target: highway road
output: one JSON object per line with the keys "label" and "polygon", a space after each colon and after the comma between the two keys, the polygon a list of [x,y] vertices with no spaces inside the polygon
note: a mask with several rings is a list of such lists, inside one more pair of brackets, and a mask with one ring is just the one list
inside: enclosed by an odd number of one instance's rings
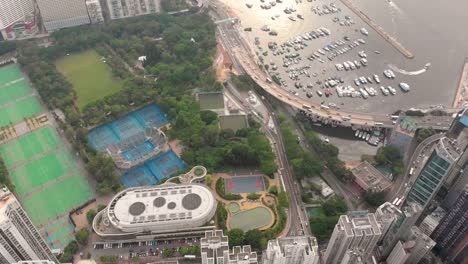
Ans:
{"label": "highway road", "polygon": [[[435,143],[439,140],[445,136],[445,134],[436,134],[429,137],[424,140],[417,146],[410,159],[406,167],[405,173],[397,178],[394,183],[390,192],[388,192],[387,199],[388,201],[392,201],[396,198],[406,197],[409,191],[416,180],[417,177],[422,169],[430,154],[430,150]],[[409,175],[411,168],[414,168],[413,174]],[[403,203],[399,206],[401,206],[405,203]]]}
{"label": "highway road", "polygon": [[[283,142],[282,136],[279,129],[279,122],[276,117],[273,109],[265,99],[261,102],[267,109],[273,122],[273,127],[268,126],[268,120],[262,120],[257,117],[257,121],[261,124],[261,129],[267,136],[271,142],[277,158],[278,170],[279,177],[285,189],[289,194],[289,200],[288,219],[286,227],[283,233],[288,236],[307,235],[311,235],[308,225],[308,218],[307,213],[303,207],[302,204],[301,194],[296,182],[294,179],[290,169]],[[230,80],[227,80],[225,85],[226,89],[226,95],[230,98],[235,100],[236,105],[246,112],[249,112],[254,107],[240,95]]]}

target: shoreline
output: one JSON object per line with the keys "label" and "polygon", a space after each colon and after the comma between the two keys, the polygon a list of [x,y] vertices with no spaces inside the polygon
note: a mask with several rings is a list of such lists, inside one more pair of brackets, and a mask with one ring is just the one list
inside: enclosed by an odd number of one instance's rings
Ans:
{"label": "shoreline", "polygon": [[457,108],[463,107],[464,104],[468,103],[468,57],[466,57],[464,63],[460,77],[457,89],[453,100],[452,107]]}

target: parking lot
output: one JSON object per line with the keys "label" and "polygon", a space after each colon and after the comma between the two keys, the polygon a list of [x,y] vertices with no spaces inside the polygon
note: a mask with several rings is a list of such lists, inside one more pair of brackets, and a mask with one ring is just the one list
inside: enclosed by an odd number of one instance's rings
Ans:
{"label": "parking lot", "polygon": [[131,259],[135,257],[141,258],[152,257],[162,257],[164,249],[168,249],[176,255],[183,256],[178,253],[182,247],[192,248],[193,247],[200,247],[199,238],[182,238],[180,239],[154,240],[130,241],[108,242],[102,242],[94,243],[93,248],[93,257],[98,258],[101,256],[115,256],[120,259]]}

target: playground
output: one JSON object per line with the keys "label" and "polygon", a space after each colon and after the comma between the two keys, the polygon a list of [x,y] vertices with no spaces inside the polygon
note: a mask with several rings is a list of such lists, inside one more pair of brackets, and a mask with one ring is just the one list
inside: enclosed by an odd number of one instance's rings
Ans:
{"label": "playground", "polygon": [[94,195],[84,177],[80,172],[79,168],[70,150],[65,147],[64,143],[54,128],[45,122],[38,124],[43,120],[47,121],[47,115],[37,115],[45,112],[29,85],[22,77],[22,73],[16,64],[0,68],[0,127],[9,126],[9,131],[28,126],[30,128],[18,133],[18,131],[9,132],[17,135],[4,140],[0,147],[0,153],[10,174],[10,178],[15,186],[15,193],[31,219],[49,245],[53,248],[61,248],[73,239],[74,226],[72,225],[68,216],[69,211],[78,207],[92,199]]}
{"label": "playground", "polygon": [[115,80],[112,75],[112,69],[102,60],[100,55],[93,50],[89,50],[87,51],[66,56],[56,61],[56,65],[59,72],[65,76],[67,80],[71,82],[73,87],[76,92],[78,97],[77,104],[81,109],[89,103],[115,93],[123,88],[123,80]]}
{"label": "playground", "polygon": [[235,177],[225,178],[225,183],[226,193],[250,193],[261,192],[265,190],[265,185],[264,181],[263,176],[242,176],[240,177]]}
{"label": "playground", "polygon": [[[239,211],[235,212],[231,211],[230,222],[230,229],[238,228],[244,231],[261,228],[266,226],[272,223],[274,218],[272,213],[265,207],[257,207],[249,210]],[[229,206],[229,209],[236,209]]]}
{"label": "playground", "polygon": [[126,173],[121,177],[121,181],[123,185],[127,188],[138,186],[147,186],[154,185],[158,183],[164,179],[168,178],[175,173],[180,170],[184,169],[186,166],[180,158],[171,150],[133,169]]}
{"label": "playground", "polygon": [[119,147],[125,146],[125,144],[134,138],[143,134],[146,128],[153,127],[159,128],[169,123],[169,118],[156,104],[152,104],[135,111],[125,116],[110,123],[104,124],[91,130],[88,136],[88,142],[96,151],[103,152],[111,145],[115,144]]}

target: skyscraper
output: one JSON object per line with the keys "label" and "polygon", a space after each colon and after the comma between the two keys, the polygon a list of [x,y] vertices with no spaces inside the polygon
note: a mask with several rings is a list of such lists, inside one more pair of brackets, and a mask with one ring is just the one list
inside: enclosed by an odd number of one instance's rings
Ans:
{"label": "skyscraper", "polygon": [[396,220],[392,222],[387,231],[382,237],[380,242],[381,246],[381,256],[385,258],[388,256],[396,244],[399,240],[403,240],[410,233],[412,228],[421,214],[422,212],[422,208],[419,204],[415,203],[408,203],[403,209],[402,213],[398,216]]}
{"label": "skyscraper", "polygon": [[433,147],[430,155],[428,159],[408,194],[407,201],[419,203],[424,209],[439,190],[446,178],[451,167],[457,160],[460,156],[461,152],[457,140],[452,138],[442,137]]}
{"label": "skyscraper", "polygon": [[42,238],[21,206],[14,196],[5,186],[0,189],[0,263],[14,263],[19,261],[32,260],[49,260],[58,263],[57,259],[53,255],[45,242]]}
{"label": "skyscraper", "polygon": [[47,31],[53,31],[64,28],[77,26],[91,23],[88,13],[86,5],[85,0],[36,0],[39,7],[40,13],[45,27]]}
{"label": "skyscraper", "polygon": [[406,238],[402,241],[398,241],[390,254],[386,260],[386,264],[396,264],[413,263],[417,263],[432,249],[435,244],[435,242],[426,235],[419,230],[419,227],[413,226],[410,232]]}
{"label": "skyscraper", "polygon": [[33,0],[0,0],[0,40],[5,39],[9,40],[28,35],[36,33],[37,29],[34,12],[34,5]]}
{"label": "skyscraper", "polygon": [[361,257],[364,262],[370,257],[376,245],[382,234],[380,226],[377,221],[375,215],[366,211],[357,211],[353,212],[350,212],[346,215],[341,215],[338,222],[336,225],[327,247],[323,262],[327,264],[341,263],[341,262],[345,256],[350,250]]}
{"label": "skyscraper", "polygon": [[264,251],[262,256],[263,264],[287,264],[291,263],[300,264],[315,264],[319,263],[318,245],[315,237],[307,237],[289,237],[281,238],[274,240],[270,240],[268,243],[267,249]]}
{"label": "skyscraper", "polygon": [[437,244],[435,248],[439,252],[441,256],[457,263],[462,263],[468,261],[468,185],[466,185],[464,191],[460,194],[455,203],[450,209],[433,232],[431,236]]}

